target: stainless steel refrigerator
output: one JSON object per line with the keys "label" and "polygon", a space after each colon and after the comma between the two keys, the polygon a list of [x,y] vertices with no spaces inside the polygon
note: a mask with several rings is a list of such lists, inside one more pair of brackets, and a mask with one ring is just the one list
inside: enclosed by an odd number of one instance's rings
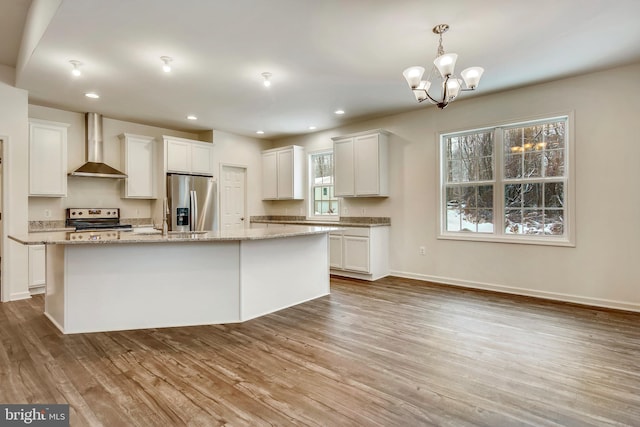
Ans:
{"label": "stainless steel refrigerator", "polygon": [[167,197],[168,215],[167,219],[169,230],[185,232],[194,231],[209,231],[218,229],[217,206],[217,184],[215,178],[206,176],[175,174],[167,174]]}

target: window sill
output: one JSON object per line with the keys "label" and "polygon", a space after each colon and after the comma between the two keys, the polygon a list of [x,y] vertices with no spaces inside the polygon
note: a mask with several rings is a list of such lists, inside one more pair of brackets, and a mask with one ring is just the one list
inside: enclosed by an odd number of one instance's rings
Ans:
{"label": "window sill", "polygon": [[531,236],[508,236],[458,234],[441,234],[437,236],[437,240],[477,241],[479,242],[500,243],[533,245],[565,247],[576,247],[576,243],[566,238],[538,238]]}

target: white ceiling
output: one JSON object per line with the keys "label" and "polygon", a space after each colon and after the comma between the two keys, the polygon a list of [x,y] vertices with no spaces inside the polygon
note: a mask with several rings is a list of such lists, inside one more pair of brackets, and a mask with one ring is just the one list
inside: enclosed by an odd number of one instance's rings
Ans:
{"label": "white ceiling", "polygon": [[[307,132],[310,125],[325,129],[368,117],[427,107],[416,103],[402,76],[403,69],[414,64],[429,67],[437,48],[437,38],[431,31],[434,25],[447,22],[452,28],[444,36],[444,51],[459,53],[457,70],[476,65],[486,68],[477,92],[460,95],[464,98],[623,64],[640,61],[640,0],[453,0],[126,0],[64,0],[18,78],[19,86],[29,91],[30,102],[79,112],[94,111],[109,117],[189,131],[216,129],[252,136],[260,128],[268,139]],[[29,0],[1,0],[0,29],[5,27],[9,9],[20,11]],[[7,56],[16,55],[15,48],[0,47],[0,63],[15,65]],[[173,73],[162,73],[160,56],[173,57]],[[81,60],[83,75],[73,79],[69,60]],[[272,88],[263,88],[261,72],[272,72]],[[101,94],[100,100],[89,100],[82,95],[91,90]],[[347,111],[343,117],[332,114],[338,107]],[[196,122],[186,121],[187,113],[199,116]]]}

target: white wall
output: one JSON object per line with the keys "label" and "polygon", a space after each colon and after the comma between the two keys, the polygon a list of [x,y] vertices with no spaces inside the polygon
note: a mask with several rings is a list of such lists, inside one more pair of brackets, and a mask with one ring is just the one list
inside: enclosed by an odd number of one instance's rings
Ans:
{"label": "white wall", "polygon": [[[68,177],[68,196],[64,198],[29,197],[29,220],[65,220],[65,208],[72,207],[120,207],[122,218],[151,218],[151,204],[150,200],[121,199],[123,180],[82,177]],[[122,170],[119,134],[130,133],[158,138],[158,150],[162,149],[161,135],[168,135],[185,138],[197,139],[197,134],[184,132],[112,119],[103,117],[104,162],[118,170]],[[29,104],[29,118],[39,119],[67,123],[71,125],[68,129],[68,173],[85,163],[85,129],[84,114]],[[51,217],[45,217],[45,210],[51,210]]]}
{"label": "white wall", "polygon": [[[412,112],[386,117],[315,134],[274,141],[274,146],[297,144],[305,146],[307,151],[331,146],[331,137],[378,128],[390,130],[390,165],[391,193],[388,199],[344,199],[350,215],[391,217],[390,265],[394,275],[455,284],[640,311],[640,294],[635,264],[640,253],[640,200],[638,188],[640,181],[640,134],[636,127],[640,109],[640,80],[640,63],[606,71],[464,100],[464,95],[444,110],[421,107]],[[543,116],[550,116],[571,111],[575,112],[576,248],[496,243],[437,240],[437,136],[439,132],[464,129]],[[294,210],[304,206],[304,202],[274,203],[268,205],[268,214],[283,214],[285,209]],[[427,256],[418,255],[418,246],[427,247]],[[610,90],[612,83],[625,90]]]}
{"label": "white wall", "polygon": [[3,140],[3,165],[5,178],[3,182],[3,224],[1,244],[3,245],[3,265],[1,282],[2,288],[2,301],[25,298],[29,298],[27,282],[27,248],[7,238],[8,234],[25,234],[27,230],[27,222],[28,210],[27,206],[28,160],[28,123],[27,119],[28,103],[28,95],[26,91],[13,87],[14,69],[0,65],[0,136]]}

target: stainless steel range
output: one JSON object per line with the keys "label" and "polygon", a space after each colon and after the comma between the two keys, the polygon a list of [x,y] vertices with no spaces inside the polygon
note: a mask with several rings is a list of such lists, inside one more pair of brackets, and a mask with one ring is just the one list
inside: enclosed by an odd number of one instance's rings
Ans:
{"label": "stainless steel range", "polygon": [[118,208],[68,208],[66,211],[66,227],[73,227],[78,231],[114,230],[127,231],[133,227],[129,224],[120,224],[120,212]]}

